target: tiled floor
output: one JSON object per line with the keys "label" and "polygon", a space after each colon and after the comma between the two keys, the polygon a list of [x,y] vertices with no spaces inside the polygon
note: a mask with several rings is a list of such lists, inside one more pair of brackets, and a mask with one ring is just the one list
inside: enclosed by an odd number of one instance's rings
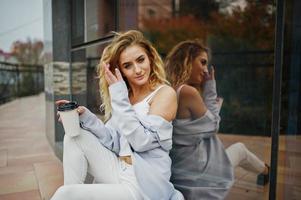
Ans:
{"label": "tiled floor", "polygon": [[40,200],[49,199],[52,194],[63,181],[62,174],[62,167],[61,163],[56,157],[46,139],[45,132],[45,103],[44,94],[35,96],[27,97],[16,100],[0,106],[0,192],[0,200]]}
{"label": "tiled floor", "polygon": [[[54,191],[63,183],[62,163],[56,157],[46,139],[45,132],[45,103],[44,94],[33,96],[19,99],[0,106],[0,200],[49,200]],[[296,166],[300,166],[301,162],[301,152],[296,151],[296,147],[287,147],[288,142],[292,145],[301,145],[301,138],[287,138],[281,137],[279,149],[279,175],[278,179],[280,187],[278,192],[280,197],[288,193],[294,200],[301,196],[301,173]],[[268,199],[268,187],[256,186],[256,175],[237,167],[235,171],[236,182],[226,199],[251,200]],[[225,146],[227,146],[236,142],[242,142],[253,152],[266,162],[269,163],[270,151],[270,138],[264,137],[255,137],[219,134]],[[285,150],[290,148],[292,150],[289,155]],[[288,163],[291,168],[284,168]]]}
{"label": "tiled floor", "polygon": [[[255,199],[259,200],[268,199],[268,193],[269,189],[268,185],[264,187],[262,186],[257,186],[256,181],[257,175],[251,172],[249,172],[239,167],[235,169],[235,182],[233,186],[226,199],[229,200],[235,199],[240,200],[240,199],[249,200],[255,200]],[[239,142],[244,143],[248,149],[256,155],[262,160],[267,163],[269,163],[270,151],[269,152],[270,146],[270,138],[267,137],[253,136],[229,135],[227,134],[218,134],[223,143],[225,147],[227,147],[232,144]]]}

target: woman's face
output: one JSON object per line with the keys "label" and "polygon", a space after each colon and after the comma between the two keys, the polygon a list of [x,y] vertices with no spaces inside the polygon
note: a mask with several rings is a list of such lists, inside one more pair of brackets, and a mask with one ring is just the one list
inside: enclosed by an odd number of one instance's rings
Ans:
{"label": "woman's face", "polygon": [[128,47],[124,50],[121,52],[119,62],[120,69],[123,75],[131,86],[140,86],[144,85],[149,82],[149,78],[151,69],[150,65],[150,61],[148,56],[143,48],[137,45],[133,45]]}
{"label": "woman's face", "polygon": [[192,69],[190,77],[188,81],[189,84],[202,84],[204,80],[204,76],[206,71],[208,72],[208,56],[206,52],[202,52],[193,60],[192,65]]}

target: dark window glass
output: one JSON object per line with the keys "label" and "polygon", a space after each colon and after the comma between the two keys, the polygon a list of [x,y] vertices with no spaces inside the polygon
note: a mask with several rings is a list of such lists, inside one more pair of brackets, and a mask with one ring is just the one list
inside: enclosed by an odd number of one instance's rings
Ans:
{"label": "dark window glass", "polygon": [[72,99],[77,101],[80,105],[84,105],[94,113],[100,115],[104,114],[100,110],[101,101],[98,82],[99,82],[97,70],[97,66],[99,62],[100,56],[106,44],[97,45],[76,51],[72,52],[72,70],[71,74],[72,82]]}
{"label": "dark window glass", "polygon": [[116,31],[117,27],[116,22],[117,16],[116,9],[117,11],[116,2],[118,1],[112,0],[91,0],[87,1],[81,0],[72,1],[72,45],[77,45],[82,43],[91,41],[110,35],[112,31]]}
{"label": "dark window glass", "polygon": [[120,0],[119,9],[119,31],[125,31],[131,29],[137,29],[138,23],[138,17],[137,19],[138,13],[138,1],[136,0]]}
{"label": "dark window glass", "polygon": [[72,26],[71,30],[73,31],[71,33],[72,37],[72,45],[80,44],[81,43],[85,42],[84,31],[84,2],[86,1],[82,0],[75,0],[71,2],[72,6],[72,11],[71,15],[72,21],[71,26]]}
{"label": "dark window glass", "polygon": [[[218,1],[212,0],[166,0],[156,1],[147,0],[138,2],[138,27],[152,42],[156,48],[164,58],[174,45],[184,40],[193,39],[201,39],[211,50],[210,65],[215,66],[218,95],[225,99],[220,113],[221,123],[218,135],[226,148],[231,144],[238,142],[244,143],[248,149],[266,163],[270,162],[270,149],[271,117],[273,82],[274,50],[275,20],[275,6],[273,0],[262,1],[250,0],[222,0]],[[250,199],[268,197],[268,190],[256,184],[257,174],[237,167],[235,171],[235,183],[228,195],[228,199],[239,199],[243,196]]]}
{"label": "dark window glass", "polygon": [[283,68],[281,114],[280,129],[278,160],[277,187],[277,199],[298,199],[300,196],[300,180],[301,146],[301,100],[301,92],[300,88],[301,84],[301,61],[301,24],[299,14],[301,7],[301,2],[297,0],[286,0],[285,16],[284,52]]}

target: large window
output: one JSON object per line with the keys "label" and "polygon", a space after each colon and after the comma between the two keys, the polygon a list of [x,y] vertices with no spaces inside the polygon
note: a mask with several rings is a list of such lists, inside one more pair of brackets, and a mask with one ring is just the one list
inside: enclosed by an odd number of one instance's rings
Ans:
{"label": "large window", "polygon": [[[211,57],[210,64],[215,65],[218,95],[224,97],[224,103],[221,110],[221,121],[219,135],[225,147],[236,142],[241,142],[263,161],[269,164],[271,156],[271,128],[273,93],[275,33],[275,21],[276,9],[274,0],[258,1],[254,0],[125,0],[72,0],[72,39],[71,46],[72,72],[72,97],[81,104],[85,105],[95,113],[102,114],[98,108],[101,104],[96,69],[102,52],[107,43],[112,39],[112,31],[123,31],[131,29],[139,29],[152,42],[163,58],[164,58],[174,45],[181,41],[191,39],[201,39],[211,50]],[[300,140],[300,40],[300,24],[297,18],[297,11],[301,9],[299,0],[288,0],[286,7],[286,18],[285,52],[281,120],[281,131],[279,151],[278,185],[280,199],[300,196],[299,172],[296,168],[300,161],[298,147]],[[267,199],[269,195],[268,185],[264,187],[256,184],[257,174],[239,168],[235,169],[235,183],[228,195],[228,199]]]}
{"label": "large window", "polygon": [[101,105],[99,88],[98,83],[99,79],[98,78],[97,70],[97,66],[99,62],[99,56],[102,52],[102,51],[106,44],[101,44],[103,45],[98,45],[78,50],[72,52],[72,95],[73,99],[77,101],[82,105],[86,106],[93,112],[97,114],[102,114],[100,111],[100,105]]}
{"label": "large window", "polygon": [[[139,1],[138,28],[152,41],[163,57],[168,53],[174,45],[181,41],[191,39],[201,39],[211,50],[211,63],[216,69],[218,95],[224,98],[224,103],[221,110],[221,122],[219,136],[226,147],[236,142],[243,142],[248,149],[266,163],[270,163],[271,133],[271,122],[273,83],[275,16],[275,6],[273,0],[262,1],[248,0],[219,1],[189,0],[165,0],[159,1],[143,0]],[[235,174],[235,183],[227,199],[239,199],[243,196],[249,199],[262,199],[268,197],[268,188],[256,185],[257,174],[236,167]]]}
{"label": "large window", "polygon": [[271,100],[272,92],[273,62],[275,19],[275,9],[272,1],[202,1],[183,0],[177,1],[165,0],[160,3],[152,1],[140,1],[139,8],[139,27],[150,39],[163,56],[177,43],[184,40],[197,38],[203,40],[210,48],[212,52],[212,60],[211,64],[215,66],[217,75],[219,93],[226,100],[221,113],[223,119],[222,121],[221,132],[235,134],[270,135]]}
{"label": "large window", "polygon": [[79,45],[83,43],[99,39],[99,38],[104,37],[110,35],[112,31],[117,31],[116,17],[116,13],[117,9],[116,1],[104,0],[91,0],[87,1],[83,0],[76,0],[72,2],[72,45]]}

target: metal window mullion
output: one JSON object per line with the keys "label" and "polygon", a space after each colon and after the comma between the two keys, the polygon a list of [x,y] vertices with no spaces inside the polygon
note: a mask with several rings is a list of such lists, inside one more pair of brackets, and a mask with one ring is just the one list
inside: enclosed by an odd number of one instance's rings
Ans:
{"label": "metal window mullion", "polygon": [[117,0],[114,2],[116,3],[115,10],[115,31],[118,32],[120,31],[119,22],[120,24],[120,18],[119,20],[120,16],[120,2],[121,1]]}
{"label": "metal window mullion", "polygon": [[271,150],[270,184],[269,193],[269,199],[272,200],[276,199],[277,179],[278,152],[279,140],[280,123],[281,103],[281,93],[282,77],[283,55],[284,30],[285,8],[285,0],[276,0],[276,21],[275,44],[275,54],[274,61],[275,63],[274,68],[273,91],[272,114],[271,135],[272,139]]}
{"label": "metal window mullion", "polygon": [[72,25],[73,13],[72,11],[73,7],[72,3],[75,3],[71,1],[70,0],[69,7],[69,27],[70,35],[68,43],[69,55],[68,54],[69,59],[68,57],[69,67],[69,98],[72,102],[73,99],[72,98],[72,51],[71,53],[72,46],[73,30],[72,32],[73,28]]}

